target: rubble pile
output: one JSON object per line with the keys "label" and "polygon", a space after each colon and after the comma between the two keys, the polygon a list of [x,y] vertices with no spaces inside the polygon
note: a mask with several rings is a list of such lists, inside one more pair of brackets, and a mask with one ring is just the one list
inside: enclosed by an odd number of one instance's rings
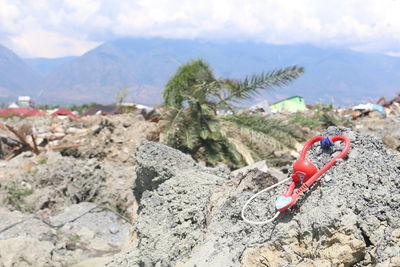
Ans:
{"label": "rubble pile", "polygon": [[67,129],[73,128],[78,122],[69,118],[62,119],[58,117],[48,117],[40,116],[22,117],[14,116],[0,121],[0,158],[2,159],[9,160],[23,152],[27,151],[31,151],[37,154],[47,149],[55,150],[63,148],[67,148],[77,146],[74,144],[70,144],[59,146],[61,141],[66,135]]}
{"label": "rubble pile", "polygon": [[[137,177],[133,191],[139,204],[137,221],[132,229],[134,237],[129,251],[115,256],[106,266],[286,266],[290,265],[320,266],[400,266],[400,220],[399,216],[400,186],[400,156],[394,151],[386,150],[382,141],[374,136],[360,134],[344,128],[331,127],[320,134],[329,136],[344,135],[350,139],[352,147],[348,156],[333,167],[301,197],[294,207],[282,214],[272,223],[261,226],[248,225],[240,217],[241,209],[247,199],[260,188],[254,188],[257,183],[251,182],[260,175],[251,171],[244,175],[229,176],[226,170],[201,167],[185,155],[171,148],[153,142],[145,142],[137,149]],[[287,185],[282,185],[275,190],[264,194],[250,205],[247,215],[255,219],[262,219],[272,214],[274,199],[286,190]],[[315,145],[307,157],[320,168],[341,150],[341,144],[336,144],[331,150],[323,150]],[[276,181],[270,174],[264,177],[272,183]]]}
{"label": "rubble pile", "polygon": [[64,149],[60,152],[64,155],[80,158],[96,158],[100,160],[106,160],[115,162],[126,163],[133,165],[135,164],[134,153],[131,152],[139,145],[140,141],[146,139],[157,131],[157,127],[156,123],[147,122],[141,114],[128,113],[115,116],[101,117],[97,116],[89,117],[87,122],[94,126],[89,127],[89,134],[83,133],[78,133],[74,135],[67,136],[60,144],[66,144],[73,143],[81,145],[70,149]]}
{"label": "rubble pile", "polygon": [[385,108],[389,108],[389,109],[393,108],[394,110],[398,110],[400,111],[398,108],[400,105],[400,94],[399,94],[392,99],[388,101],[387,101],[385,97],[381,97],[377,102],[379,104],[385,107]]}
{"label": "rubble pile", "polygon": [[[374,135],[382,139],[387,148],[395,150],[400,151],[400,103],[396,102],[397,97],[394,100],[385,104],[385,117],[380,112],[376,111],[366,111],[362,114],[366,114],[361,117],[357,117],[353,122],[353,129],[358,132],[362,133],[366,133]],[[348,111],[344,111],[344,113],[348,113]]]}
{"label": "rubble pile", "polygon": [[69,118],[45,117],[7,118],[1,122],[0,137],[0,189],[0,267],[17,266],[71,266],[78,263],[93,266],[109,261],[111,256],[121,250],[129,234],[130,225],[136,218],[136,202],[130,188],[136,177],[134,152],[138,144],[157,128],[155,123],[145,121],[142,115],[133,113],[109,116],[92,116],[77,121]]}
{"label": "rubble pile", "polygon": [[364,104],[360,104],[351,108],[342,108],[338,109],[338,113],[342,118],[351,119],[352,123],[351,128],[358,132],[370,134],[374,135],[382,139],[387,148],[400,151],[400,95],[398,95],[388,102],[385,97],[383,97],[377,101],[377,104],[370,103]]}
{"label": "rubble pile", "polygon": [[[25,211],[45,213],[54,213],[59,211],[68,205],[74,204],[87,201],[109,206],[119,210],[131,217],[135,211],[131,209],[133,202],[133,197],[129,191],[129,185],[135,179],[134,166],[125,165],[107,162],[101,162],[96,159],[83,160],[70,157],[63,157],[59,153],[48,151],[37,157],[23,157],[17,158],[2,168],[0,172],[2,180],[2,187],[0,187],[0,201],[7,203],[12,207]],[[12,187],[16,190],[33,190],[30,194],[24,197],[24,202],[27,204],[22,205],[13,201],[6,201]]]}
{"label": "rubble pile", "polygon": [[40,153],[35,136],[33,135],[32,126],[28,124],[25,124],[16,129],[8,125],[4,125],[0,124],[0,157],[4,158],[5,160],[9,160],[13,158],[21,153],[25,151],[31,151],[36,154]]}
{"label": "rubble pile", "polygon": [[[23,118],[13,117],[0,124],[0,156],[5,155],[1,158],[8,160],[20,153],[6,154],[9,150],[21,152],[26,151],[33,151],[37,154],[45,150],[57,150],[66,156],[72,156],[78,158],[96,158],[100,160],[109,160],[134,165],[134,161],[132,149],[136,148],[139,142],[156,133],[157,129],[156,123],[146,122],[141,113],[129,113],[120,115],[106,116],[91,116],[78,119],[51,117],[29,117]],[[19,144],[23,144],[22,149],[16,150]]]}

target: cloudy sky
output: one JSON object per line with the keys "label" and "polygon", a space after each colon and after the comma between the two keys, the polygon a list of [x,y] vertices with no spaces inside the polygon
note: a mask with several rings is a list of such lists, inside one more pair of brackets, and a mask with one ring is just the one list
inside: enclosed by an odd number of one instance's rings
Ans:
{"label": "cloudy sky", "polygon": [[358,50],[400,56],[400,0],[100,0],[0,0],[0,44],[4,45],[24,57],[57,57],[71,55],[79,55],[106,41],[123,37],[143,37],[194,38],[222,41],[253,41],[279,44],[310,43],[319,46],[338,46]]}

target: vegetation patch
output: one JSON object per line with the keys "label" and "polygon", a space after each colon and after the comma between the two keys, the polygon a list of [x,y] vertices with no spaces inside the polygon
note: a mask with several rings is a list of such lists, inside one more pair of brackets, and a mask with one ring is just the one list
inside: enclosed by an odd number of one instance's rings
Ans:
{"label": "vegetation patch", "polygon": [[26,203],[24,199],[25,197],[30,195],[33,193],[33,189],[24,188],[16,183],[12,183],[12,184],[6,187],[7,191],[7,195],[5,199],[5,204],[11,205],[12,206],[18,210],[22,210]]}
{"label": "vegetation patch", "polygon": [[42,164],[40,165],[46,164],[48,159],[46,157],[42,157],[44,158],[39,159],[38,164]]}
{"label": "vegetation patch", "polygon": [[76,234],[65,234],[65,237],[71,242],[76,243],[80,241],[80,236]]}
{"label": "vegetation patch", "polygon": [[290,117],[291,122],[298,125],[312,129],[316,129],[320,130],[327,127],[332,126],[342,126],[349,127],[353,125],[349,120],[345,119],[341,116],[337,115],[334,110],[332,105],[320,104],[316,105],[311,107],[310,106],[308,112],[299,112],[293,113]]}

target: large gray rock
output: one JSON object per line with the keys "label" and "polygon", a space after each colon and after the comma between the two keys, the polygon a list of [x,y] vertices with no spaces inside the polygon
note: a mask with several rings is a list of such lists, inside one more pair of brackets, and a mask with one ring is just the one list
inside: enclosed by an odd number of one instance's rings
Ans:
{"label": "large gray rock", "polygon": [[82,202],[78,204],[74,204],[70,206],[65,208],[64,211],[59,214],[50,217],[49,219],[49,223],[54,227],[59,227],[63,226],[68,223],[76,220],[88,213],[97,207],[97,205],[93,203],[87,202]]}
{"label": "large gray rock", "polygon": [[137,164],[137,178],[134,187],[135,195],[139,203],[138,217],[134,231],[136,232],[139,241],[137,250],[129,252],[126,256],[115,257],[113,261],[109,266],[168,266],[175,262],[184,255],[190,255],[192,249],[202,241],[207,224],[207,215],[210,211],[207,208],[210,197],[216,189],[220,187],[226,180],[227,176],[218,170],[206,168],[198,165],[188,156],[176,150],[161,144],[146,141],[138,148],[136,156]]}
{"label": "large gray rock", "polygon": [[[151,191],[158,188],[158,186],[168,180],[172,177],[189,172],[191,173],[196,172],[222,176],[226,177],[227,174],[223,168],[218,169],[206,168],[195,163],[195,161],[188,155],[159,143],[143,141],[136,151],[136,158],[137,162],[136,169],[136,175],[141,178],[135,180],[133,191],[137,201],[140,201],[143,193],[148,190]],[[194,183],[196,180],[201,181],[200,177],[195,177],[190,178]]]}
{"label": "large gray rock", "polygon": [[29,215],[23,214],[18,211],[10,211],[4,208],[0,208],[0,240],[5,240],[14,238],[19,237],[28,237],[36,239],[40,241],[49,241],[53,242],[56,238],[56,229],[54,229],[39,218],[33,215]]}
{"label": "large gray rock", "polygon": [[[59,230],[66,235],[73,236],[77,238],[81,248],[85,248],[91,255],[96,254],[101,251],[101,256],[108,256],[120,251],[129,234],[129,229],[131,225],[114,213],[107,209],[99,207],[90,208],[92,203],[81,203],[70,207],[69,208],[69,212],[64,212],[62,216],[64,218],[62,226]],[[72,210],[76,210],[75,217],[70,211]],[[78,208],[75,206],[82,206],[82,208]]]}
{"label": "large gray rock", "polygon": [[[381,140],[372,136],[358,134],[346,129],[332,127],[321,133],[328,136],[345,135],[351,140],[352,147],[348,156],[333,167],[317,182],[301,196],[295,206],[282,214],[272,223],[261,226],[247,225],[241,218],[240,213],[245,201],[254,193],[254,183],[242,177],[241,182],[229,179],[222,185],[225,179],[202,169],[178,152],[158,144],[145,143],[138,149],[138,179],[145,181],[136,194],[140,201],[138,221],[134,229],[138,237],[138,241],[128,253],[116,256],[108,266],[292,266],[297,265],[332,266],[366,266],[370,265],[395,266],[399,262],[400,248],[400,209],[398,204],[400,200],[400,158],[398,154],[386,150]],[[277,196],[286,190],[287,185],[282,185],[275,190],[262,195],[250,205],[246,212],[249,217],[260,220],[270,216],[274,213],[274,202]],[[320,168],[342,149],[342,145],[336,142],[332,150],[323,150],[318,146],[314,146],[307,157]],[[259,175],[252,173],[253,177],[259,179]]]}

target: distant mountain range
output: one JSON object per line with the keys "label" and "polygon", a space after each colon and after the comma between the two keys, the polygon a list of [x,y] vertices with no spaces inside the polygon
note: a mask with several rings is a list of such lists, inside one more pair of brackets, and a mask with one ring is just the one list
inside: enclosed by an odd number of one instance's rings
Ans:
{"label": "distant mountain range", "polygon": [[0,100],[7,101],[12,99],[17,93],[22,95],[35,93],[29,89],[35,89],[40,83],[42,79],[35,69],[30,67],[20,58],[14,53],[10,50],[5,47],[0,45]]}
{"label": "distant mountain range", "polygon": [[68,63],[77,57],[71,56],[66,56],[68,57],[54,58],[27,58],[23,60],[29,65],[29,66],[37,71],[42,77],[46,77],[47,76],[56,69],[63,65]]}
{"label": "distant mountain range", "polygon": [[250,74],[269,71],[273,69],[294,65],[304,66],[307,72],[296,81],[288,86],[269,91],[260,92],[253,102],[267,98],[271,102],[294,95],[302,95],[308,103],[322,102],[343,105],[374,100],[382,96],[393,97],[400,89],[400,58],[377,54],[371,54],[333,48],[319,48],[308,45],[275,45],[243,42],[233,43],[213,43],[196,40],[146,39],[121,39],[105,43],[79,57],[68,57],[55,59],[33,58],[23,60],[6,48],[0,45],[0,102],[22,94],[32,96],[37,102],[66,103],[91,102],[110,103],[114,101],[116,92],[126,87],[131,88],[129,100],[145,104],[161,104],[161,95],[165,84],[180,65],[193,58],[201,57],[210,63],[217,77],[226,77],[240,79]]}

